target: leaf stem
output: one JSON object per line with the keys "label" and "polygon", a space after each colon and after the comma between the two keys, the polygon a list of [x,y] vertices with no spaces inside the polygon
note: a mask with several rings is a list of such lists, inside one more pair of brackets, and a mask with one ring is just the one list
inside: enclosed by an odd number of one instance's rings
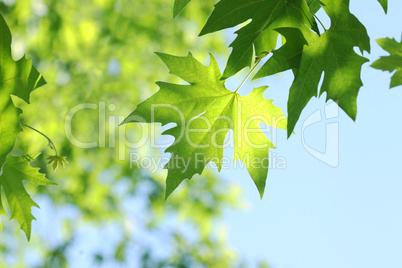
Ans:
{"label": "leaf stem", "polygon": [[323,28],[326,33],[327,30],[319,18],[312,12],[310,13],[316,18]]}
{"label": "leaf stem", "polygon": [[51,147],[55,152],[56,156],[58,156],[57,148],[56,147],[52,140],[46,135],[40,131],[22,122],[20,122],[20,124],[38,133],[47,139],[47,140],[51,146]]}
{"label": "leaf stem", "polygon": [[251,75],[261,60],[262,59],[258,59],[254,66],[250,71],[243,81],[239,86],[234,93],[237,93],[247,80]]}

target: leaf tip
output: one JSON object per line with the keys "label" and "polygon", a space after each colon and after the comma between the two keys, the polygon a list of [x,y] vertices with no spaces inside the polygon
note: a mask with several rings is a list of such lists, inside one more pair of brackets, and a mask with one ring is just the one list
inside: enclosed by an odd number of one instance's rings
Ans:
{"label": "leaf tip", "polygon": [[136,122],[134,118],[135,116],[133,115],[135,111],[134,109],[134,112],[133,112],[120,123],[119,126],[122,126],[129,123],[134,123]]}
{"label": "leaf tip", "polygon": [[128,123],[129,123],[128,120],[129,117],[125,118],[121,123],[119,123],[118,127],[119,125],[119,127],[124,125]]}
{"label": "leaf tip", "polygon": [[174,190],[175,189],[171,189],[167,184],[166,187],[164,201],[168,201],[167,200],[171,195]]}
{"label": "leaf tip", "polygon": [[290,137],[293,133],[294,132],[288,129],[287,134],[287,139],[291,138]]}
{"label": "leaf tip", "polygon": [[157,56],[161,58],[161,56],[165,55],[164,54],[164,53],[156,51],[153,52],[157,55]]}
{"label": "leaf tip", "polygon": [[197,35],[200,37],[208,33],[207,32],[205,29],[205,25],[201,30],[199,34]]}

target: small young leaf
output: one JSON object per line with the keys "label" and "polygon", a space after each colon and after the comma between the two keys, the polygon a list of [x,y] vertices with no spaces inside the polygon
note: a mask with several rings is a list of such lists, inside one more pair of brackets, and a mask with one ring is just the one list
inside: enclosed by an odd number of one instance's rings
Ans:
{"label": "small young leaf", "polygon": [[57,168],[58,168],[59,164],[64,168],[65,167],[65,163],[68,163],[65,156],[52,155],[47,157],[48,163],[48,165],[52,165],[53,167],[54,172],[56,172]]}

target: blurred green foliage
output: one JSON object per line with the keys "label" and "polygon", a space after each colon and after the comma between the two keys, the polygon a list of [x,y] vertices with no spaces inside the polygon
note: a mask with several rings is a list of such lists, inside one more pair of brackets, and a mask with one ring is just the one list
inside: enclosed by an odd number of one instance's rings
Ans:
{"label": "blurred green foliage", "polygon": [[[225,209],[242,207],[239,188],[215,177],[213,173],[197,177],[182,186],[168,201],[164,202],[164,188],[166,173],[159,168],[157,172],[130,165],[129,152],[137,152],[142,156],[161,157],[162,149],[151,149],[149,141],[140,148],[130,150],[129,147],[141,137],[153,139],[161,133],[159,126],[153,132],[147,124],[118,127],[118,123],[141,101],[152,95],[157,89],[154,81],[171,79],[166,68],[153,52],[158,51],[186,56],[188,50],[196,51],[195,56],[206,59],[210,50],[220,54],[226,52],[223,36],[217,34],[197,39],[197,34],[213,7],[213,1],[193,1],[177,19],[172,20],[173,0],[136,1],[120,0],[71,0],[67,1],[45,0],[0,1],[0,9],[13,33],[13,50],[15,60],[25,53],[33,58],[34,64],[47,80],[48,84],[34,92],[29,106],[15,98],[15,103],[24,110],[22,121],[44,132],[54,140],[60,155],[66,155],[69,163],[54,174],[45,159],[51,151],[43,137],[27,129],[20,135],[14,152],[30,153],[43,152],[34,163],[59,186],[34,188],[26,185],[34,200],[42,206],[41,210],[32,210],[39,222],[34,222],[31,243],[27,242],[16,223],[3,220],[4,228],[0,235],[0,267],[73,267],[77,264],[104,267],[234,267],[243,265],[239,256],[226,246],[224,227],[219,227],[219,220]],[[68,134],[69,127],[75,139],[87,143],[96,141],[96,146],[88,148],[74,144]],[[70,116],[78,104],[87,107]]]}

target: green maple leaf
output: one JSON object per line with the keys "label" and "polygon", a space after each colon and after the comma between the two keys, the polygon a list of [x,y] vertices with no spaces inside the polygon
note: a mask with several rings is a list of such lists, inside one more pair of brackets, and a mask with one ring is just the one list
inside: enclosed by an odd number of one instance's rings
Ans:
{"label": "green maple leaf", "polygon": [[371,67],[385,71],[394,72],[392,71],[396,70],[395,74],[391,77],[391,83],[390,87],[392,88],[397,86],[402,85],[402,40],[399,44],[395,39],[385,38],[376,40],[379,45],[385,50],[391,54],[388,56],[383,56],[372,64]]}
{"label": "green maple leaf", "polygon": [[175,0],[174,5],[173,14],[173,18],[177,17],[187,5],[187,4],[192,1],[190,0]]}
{"label": "green maple leaf", "polygon": [[66,163],[68,163],[65,156],[51,155],[46,158],[48,161],[48,165],[52,165],[54,171],[55,173],[57,169],[59,165],[59,164],[64,168]]}
{"label": "green maple leaf", "polygon": [[[221,80],[222,76],[215,58],[211,55],[210,66],[204,66],[190,54],[185,57],[179,57],[158,53],[158,55],[168,67],[171,73],[190,83],[190,85],[180,85],[163,82],[157,82],[160,89],[157,93],[137,106],[135,110],[123,123],[135,122],[160,123],[164,125],[175,122],[177,126],[167,130],[162,134],[171,135],[175,138],[175,142],[165,151],[172,154],[170,160],[165,166],[168,170],[166,185],[166,198],[176,189],[183,180],[192,178],[194,174],[201,174],[207,164],[211,161],[215,163],[220,171],[223,163],[223,150],[225,139],[229,130],[233,129],[234,139],[234,161],[243,160],[261,196],[263,196],[268,169],[268,150],[275,145],[264,135],[259,126],[260,122],[277,128],[286,129],[287,120],[280,108],[273,105],[272,100],[267,100],[262,96],[267,87],[256,88],[247,96],[242,96],[225,88],[225,82]],[[252,164],[259,160],[266,161],[262,166]]]}
{"label": "green maple leaf", "polygon": [[[362,84],[360,77],[361,67],[368,60],[354,52],[353,48],[358,47],[362,51],[370,51],[370,44],[366,29],[349,10],[349,0],[322,0],[322,5],[331,20],[331,27],[320,36],[305,27],[300,29],[305,39],[297,39],[293,38],[292,43],[282,49],[273,52],[273,56],[266,63],[267,67],[263,67],[256,77],[262,77],[273,73],[269,68],[269,66],[276,65],[274,70],[295,69],[296,76],[290,89],[288,104],[288,136],[291,135],[302,111],[312,97],[317,97],[317,89],[322,73],[324,73],[324,79],[319,94],[327,93],[327,100],[332,99],[355,121],[357,110],[357,96]],[[285,38],[291,40],[289,33]],[[279,57],[281,61],[276,60]]]}
{"label": "green maple leaf", "polygon": [[14,95],[29,103],[30,93],[35,89],[45,84],[46,83],[44,79],[32,65],[31,60],[23,58],[17,61],[13,60],[11,52],[11,33],[2,15],[0,13],[0,100],[0,174],[2,174],[2,169],[8,155],[13,148],[18,135],[22,130],[19,124],[19,116],[22,112],[21,109],[15,107],[10,96]]}
{"label": "green maple leaf", "polygon": [[256,56],[260,57],[263,52],[272,50],[276,47],[278,34],[274,29],[282,27],[293,27],[297,28],[306,25],[315,28],[315,20],[305,0],[222,0],[216,5],[214,10],[200,34],[201,35],[236,26],[250,19],[252,21],[236,32],[237,37],[230,46],[233,48],[223,75],[223,79],[229,77],[235,74],[245,67],[251,66],[253,58],[254,49]]}
{"label": "green maple leaf", "polygon": [[[38,168],[34,168],[30,166],[29,161],[33,159],[36,156],[30,157],[18,157],[8,156],[6,164],[5,163],[3,173],[0,177],[0,194],[2,188],[10,208],[11,214],[9,219],[16,219],[20,224],[21,228],[27,236],[28,240],[30,239],[31,229],[31,222],[35,219],[31,212],[31,206],[39,207],[31,198],[25,189],[23,183],[25,181],[32,183],[37,186],[40,185],[55,185],[55,183],[45,178],[44,174],[38,173]],[[2,214],[7,215],[2,205],[1,194],[0,197],[0,215]]]}

